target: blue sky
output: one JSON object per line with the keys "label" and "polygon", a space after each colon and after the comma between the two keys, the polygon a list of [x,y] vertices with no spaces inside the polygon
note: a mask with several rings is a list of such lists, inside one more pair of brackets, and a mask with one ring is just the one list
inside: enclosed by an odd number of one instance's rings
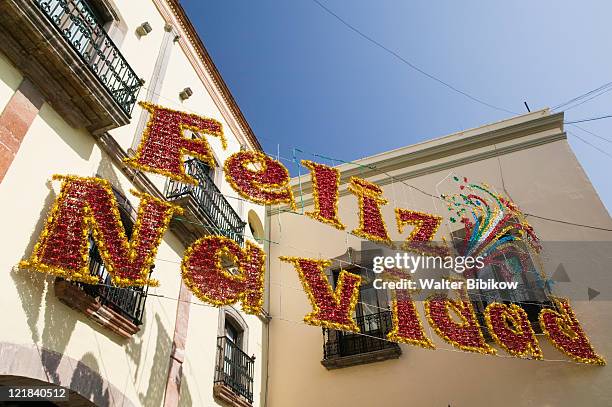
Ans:
{"label": "blue sky", "polygon": [[[250,124],[268,152],[292,159],[293,147],[344,160],[351,160],[502,119],[511,115],[475,102],[422,75],[349,29],[311,0],[273,1],[224,0],[220,1],[182,0],[183,5]],[[318,0],[348,22],[423,70],[491,104],[519,113],[525,113],[524,100],[533,110],[555,106],[612,80],[612,53],[610,49],[612,2],[606,1],[462,1]],[[579,124],[591,134],[576,128],[565,127],[592,145],[569,134],[569,142],[608,209],[612,209],[612,185],[609,181],[612,165],[612,119]],[[566,121],[612,114],[612,92],[608,92],[566,112]],[[298,152],[298,158],[314,158]]]}

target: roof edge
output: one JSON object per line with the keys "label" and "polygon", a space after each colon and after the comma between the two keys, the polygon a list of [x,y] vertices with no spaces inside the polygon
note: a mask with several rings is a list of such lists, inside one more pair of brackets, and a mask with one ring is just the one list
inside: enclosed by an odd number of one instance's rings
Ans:
{"label": "roof edge", "polygon": [[264,151],[259,141],[235,99],[208,52],[201,38],[186,13],[179,0],[165,0],[177,20],[181,23],[182,27],[188,35],[188,39],[197,52],[199,58],[210,74],[216,87],[217,87],[225,102],[229,107],[231,112],[235,117],[239,125],[249,140],[259,151]]}

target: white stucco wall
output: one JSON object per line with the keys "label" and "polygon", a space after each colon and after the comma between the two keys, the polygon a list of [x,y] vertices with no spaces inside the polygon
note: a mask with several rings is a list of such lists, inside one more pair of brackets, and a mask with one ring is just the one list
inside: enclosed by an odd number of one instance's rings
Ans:
{"label": "white stucco wall", "polygon": [[[89,134],[84,130],[70,127],[48,104],[44,104],[25,137],[17,155],[0,186],[0,213],[4,214],[0,264],[0,308],[11,311],[3,314],[6,329],[0,330],[0,341],[41,347],[61,353],[84,363],[125,394],[135,405],[160,406],[163,401],[170,358],[181,279],[180,264],[185,248],[171,231],[166,232],[155,262],[154,278],[160,280],[160,286],[149,290],[142,330],[129,340],[124,340],[58,301],[53,291],[53,277],[29,271],[17,270],[16,264],[30,254],[43,225],[46,214],[59,190],[59,182],[49,182],[53,174],[100,175],[122,191],[136,208],[139,201],[128,192],[134,187]],[[213,406],[217,404],[212,393],[219,311],[192,297],[181,394],[181,405]],[[240,150],[240,143],[227,121],[236,119],[224,115],[209,93],[212,83],[205,87],[181,47],[175,43],[158,103],[167,107],[213,118],[223,123],[228,149],[223,152],[220,142],[212,137],[208,139],[221,166],[229,154]],[[136,73],[149,84],[164,32],[165,20],[153,1],[116,0],[115,5],[127,30],[119,48]],[[261,384],[262,352],[262,323],[259,318],[243,314],[249,326],[248,354],[256,356],[254,392],[254,406],[259,405]],[[0,54],[0,110],[4,107],[23,79],[19,71]],[[244,221],[252,208],[264,222],[264,207],[232,198],[237,196],[225,181],[223,176],[218,176],[218,186]],[[142,108],[135,106],[130,124],[109,132],[125,151],[131,147]],[[134,29],[147,20],[154,29],[150,34],[139,38]],[[195,95],[182,104],[177,94],[188,85]],[[163,191],[166,180],[163,176],[149,175],[159,190]],[[144,88],[140,94],[139,101],[147,94]],[[252,238],[247,224],[245,236]]]}

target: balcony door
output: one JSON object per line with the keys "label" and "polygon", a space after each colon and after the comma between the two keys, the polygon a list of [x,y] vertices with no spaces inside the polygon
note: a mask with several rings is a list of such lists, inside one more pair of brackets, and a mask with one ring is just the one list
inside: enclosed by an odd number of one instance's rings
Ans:
{"label": "balcony door", "polygon": [[96,56],[94,44],[99,43],[103,35],[101,32],[104,22],[84,0],[51,0],[43,7],[48,8],[49,14],[59,29],[66,34],[74,48],[82,55],[86,56],[89,64]]}
{"label": "balcony door", "polygon": [[241,355],[242,338],[243,334],[241,330],[235,326],[228,320],[225,321],[225,335],[228,340],[225,347],[225,353],[224,374],[234,383],[240,383]]}
{"label": "balcony door", "polygon": [[[362,277],[358,300],[353,316],[362,335],[356,333],[337,331],[338,339],[339,353],[344,356],[358,354],[378,349],[382,344],[375,338],[385,338],[391,327],[391,318],[388,304],[389,304],[386,290],[378,290],[373,287],[374,271],[363,268],[353,268],[345,270]],[[336,270],[332,271],[334,290],[337,285],[340,270]]]}

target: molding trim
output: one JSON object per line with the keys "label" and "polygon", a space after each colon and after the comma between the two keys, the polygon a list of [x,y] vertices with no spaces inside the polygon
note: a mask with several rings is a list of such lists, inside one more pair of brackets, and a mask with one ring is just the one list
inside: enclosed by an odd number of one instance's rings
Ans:
{"label": "molding trim", "polygon": [[197,32],[178,0],[152,0],[167,23],[179,26],[179,31],[187,41],[178,41],[181,47],[228,124],[236,136],[243,139],[254,150],[263,151],[262,147],[214,63]]}
{"label": "molding trim", "polygon": [[[35,345],[27,345],[4,342],[0,342],[0,376],[15,376],[28,378],[63,387],[73,392],[99,406],[114,406],[133,407],[134,405],[121,391],[97,372],[83,363],[69,356]],[[53,370],[53,374],[49,374],[49,369]],[[105,400],[99,400],[102,396]]]}
{"label": "molding trim", "polygon": [[232,306],[224,306],[219,308],[218,319],[218,329],[217,336],[225,336],[225,329],[226,319],[229,315],[229,317],[242,331],[242,343],[240,344],[243,351],[248,354],[249,352],[248,344],[249,334],[249,326],[243,316]]}
{"label": "molding trim", "polygon": [[[352,164],[343,164],[337,167],[341,173],[339,197],[348,195],[347,182],[351,176],[359,176],[382,186],[457,167],[463,165],[492,158],[554,142],[567,139],[567,134],[562,130],[563,113],[558,113],[495,130],[476,134],[471,136],[458,138],[461,134],[449,136],[394,150],[357,161],[360,164],[373,166],[369,169],[360,168]],[[310,178],[307,174],[300,179],[294,177],[291,181],[295,196],[303,195],[298,204],[305,206],[313,205],[312,188]],[[268,209],[268,216],[288,211],[289,207],[285,206]],[[536,134],[546,130],[547,134]],[[442,142],[447,138],[449,142]]]}

